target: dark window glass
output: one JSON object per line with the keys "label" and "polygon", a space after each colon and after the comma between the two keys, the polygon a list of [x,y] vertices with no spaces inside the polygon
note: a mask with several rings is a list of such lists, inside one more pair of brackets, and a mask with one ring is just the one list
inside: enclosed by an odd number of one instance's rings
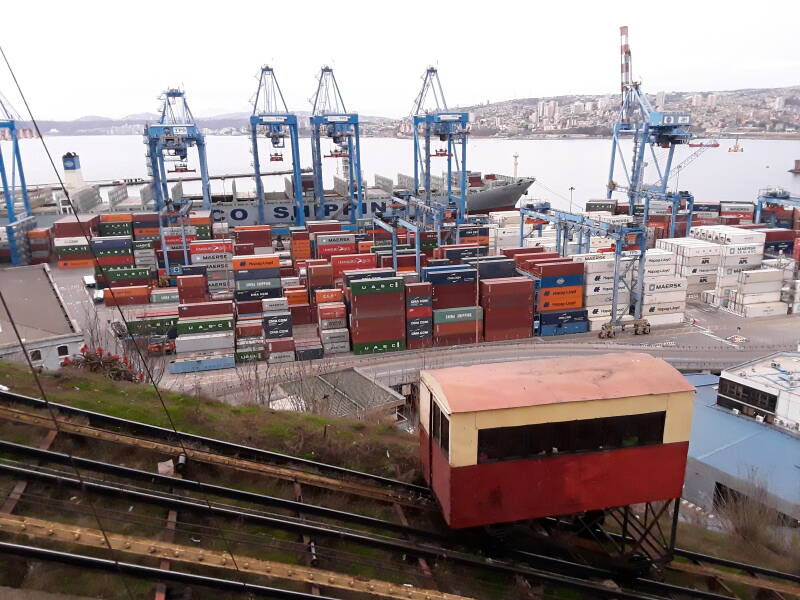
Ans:
{"label": "dark window glass", "polygon": [[441,410],[437,404],[432,399],[431,404],[431,425],[430,429],[432,438],[437,445],[444,451],[445,456],[449,456],[449,420]]}
{"label": "dark window glass", "polygon": [[42,359],[42,355],[40,350],[32,350],[30,353],[30,360],[33,361],[41,361]]}
{"label": "dark window glass", "polygon": [[522,426],[482,429],[478,435],[478,463],[584,452],[592,452],[662,443],[666,413],[663,411],[643,414]]}
{"label": "dark window glass", "polygon": [[57,350],[58,356],[66,356],[70,353],[69,352],[68,346],[64,345],[60,346],[58,346]]}
{"label": "dark window glass", "polygon": [[730,408],[742,408],[740,403],[769,412],[775,413],[777,401],[777,396],[769,393],[744,386],[725,379],[720,379],[718,387],[717,404]]}

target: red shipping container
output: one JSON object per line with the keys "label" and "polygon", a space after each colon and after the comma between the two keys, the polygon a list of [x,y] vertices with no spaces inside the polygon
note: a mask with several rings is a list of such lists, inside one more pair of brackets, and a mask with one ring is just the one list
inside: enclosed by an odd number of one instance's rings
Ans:
{"label": "red shipping container", "polygon": [[276,338],[274,339],[266,339],[264,344],[265,350],[267,354],[291,351],[295,350],[296,344],[294,338]]}
{"label": "red shipping container", "polygon": [[514,248],[504,249],[501,251],[504,256],[508,258],[512,258],[519,254],[523,254],[544,253],[544,247],[533,247],[531,248]]}
{"label": "red shipping container", "polygon": [[247,320],[245,321],[237,321],[235,327],[235,332],[237,337],[261,337],[263,334],[263,323],[259,320]]}
{"label": "red shipping container", "polygon": [[189,305],[179,305],[178,310],[179,317],[193,317],[217,315],[232,315],[234,311],[233,301],[217,301],[219,302],[197,303]]}
{"label": "red shipping container", "polygon": [[[309,233],[334,232],[342,231],[342,227],[341,223],[325,221],[315,221],[311,222],[307,222],[306,226],[309,232],[304,234],[308,236]],[[309,239],[308,237],[304,239]]]}
{"label": "red shipping container", "polygon": [[409,283],[405,286],[407,298],[424,297],[432,296],[432,284],[429,282],[420,282],[416,283]]}
{"label": "red shipping container", "polygon": [[562,275],[584,275],[584,263],[569,262],[569,263],[540,264],[533,267],[533,273],[539,276],[544,277]]}
{"label": "red shipping container", "polygon": [[427,317],[432,317],[433,306],[422,306],[420,307],[406,307],[406,317],[409,319]]}
{"label": "red shipping container", "polygon": [[206,241],[196,241],[191,243],[189,249],[191,254],[204,254],[227,253],[233,252],[233,243],[229,240],[224,240],[222,241],[216,241],[212,242]]}
{"label": "red shipping container", "polygon": [[237,314],[249,314],[262,313],[262,304],[261,300],[252,300],[248,301],[236,301],[236,310]]}
{"label": "red shipping container", "polygon": [[109,287],[119,288],[124,287],[130,287],[149,286],[153,283],[151,279],[147,278],[138,278],[136,279],[132,279],[108,282]]}
{"label": "red shipping container", "polygon": [[177,277],[177,286],[179,290],[194,288],[194,289],[206,287],[206,277],[202,275],[185,275]]}
{"label": "red shipping container", "polygon": [[130,266],[135,265],[135,261],[133,256],[101,256],[96,259],[97,265],[102,266]]}
{"label": "red shipping container", "polygon": [[344,271],[349,270],[371,269],[377,267],[377,256],[371,253],[369,254],[358,254],[336,255],[331,257],[330,261],[333,271],[333,276],[337,278],[342,277]]}
{"label": "red shipping container", "polygon": [[292,317],[292,321],[293,325],[310,324],[313,322],[311,304],[305,303],[301,304],[290,305],[289,307]]}
{"label": "red shipping container", "polygon": [[322,246],[317,246],[316,253],[318,258],[329,258],[336,255],[356,254],[357,249],[357,245],[353,243],[351,244],[334,244]]}
{"label": "red shipping container", "polygon": [[319,319],[345,319],[347,314],[345,304],[341,302],[331,302],[329,303],[324,303],[317,305],[317,314]]}
{"label": "red shipping container", "polygon": [[250,243],[241,243],[237,242],[234,247],[234,251],[236,256],[240,256],[255,255],[255,248],[254,244]]}
{"label": "red shipping container", "polygon": [[519,253],[514,255],[515,264],[519,267],[527,261],[530,260],[542,260],[550,258],[561,258],[559,254],[554,252],[546,253],[545,251],[540,253]]}
{"label": "red shipping container", "polygon": [[409,338],[406,343],[406,348],[409,350],[413,350],[429,348],[433,347],[433,340],[432,336],[427,338]]}

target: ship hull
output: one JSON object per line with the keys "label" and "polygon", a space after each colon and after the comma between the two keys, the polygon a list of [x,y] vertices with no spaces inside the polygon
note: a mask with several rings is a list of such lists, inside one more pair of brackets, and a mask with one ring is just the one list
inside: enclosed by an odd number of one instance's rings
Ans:
{"label": "ship hull", "polygon": [[[506,185],[469,193],[467,201],[468,213],[473,214],[484,214],[492,211],[513,210],[521,197],[534,181],[530,179],[521,179]],[[232,225],[251,225],[259,223],[258,204],[256,200],[240,199],[232,202],[221,201],[212,203],[212,215],[215,221],[226,221]],[[317,212],[315,204],[309,203],[305,205],[305,219],[342,220],[350,220],[351,204],[343,197],[326,197]],[[284,197],[266,197],[264,209],[264,223],[276,225],[290,225],[294,223],[294,205]],[[389,209],[390,199],[384,199],[364,201],[362,204],[363,216],[369,218],[380,212],[386,214]]]}

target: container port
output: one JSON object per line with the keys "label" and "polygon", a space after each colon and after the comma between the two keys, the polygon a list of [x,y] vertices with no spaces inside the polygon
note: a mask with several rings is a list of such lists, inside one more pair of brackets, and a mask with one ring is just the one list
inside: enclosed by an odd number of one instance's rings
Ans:
{"label": "container port", "polygon": [[[46,564],[85,576],[83,593],[104,596],[93,577],[108,577],[117,592],[151,597],[388,598],[423,600],[560,597],[727,600],[800,597],[796,559],[800,496],[786,481],[800,438],[797,337],[800,309],[800,198],[777,186],[753,190],[753,203],[698,198],[672,186],[670,177],[719,142],[693,139],[691,113],[655,109],[632,76],[627,27],[622,27],[620,116],[613,128],[606,198],[579,200],[566,211],[526,194],[537,178],[516,176],[509,177],[472,170],[467,162],[471,115],[446,104],[437,68],[427,68],[408,125],[414,166],[394,179],[377,175],[371,187],[363,176],[360,114],[348,111],[332,68],[322,66],[311,103],[311,165],[301,166],[298,115],[288,110],[272,67],[262,66],[249,125],[253,173],[216,176],[254,179],[254,193],[211,194],[207,139],[178,87],[163,91],[160,114],[143,131],[149,179],[86,183],[77,153],[63,155],[63,186],[53,189],[27,187],[12,113],[0,123],[11,144],[14,178],[1,162],[5,217],[0,237],[0,413],[0,553],[12,563],[0,567],[0,595]],[[736,506],[758,510],[763,521],[744,533],[734,520]],[[697,150],[673,168],[673,151],[683,145]],[[283,191],[266,191],[264,177],[283,176]],[[757,472],[767,448],[773,453],[768,473]],[[184,193],[188,181],[199,183],[199,194]],[[288,168],[264,172],[261,165],[275,162]]]}

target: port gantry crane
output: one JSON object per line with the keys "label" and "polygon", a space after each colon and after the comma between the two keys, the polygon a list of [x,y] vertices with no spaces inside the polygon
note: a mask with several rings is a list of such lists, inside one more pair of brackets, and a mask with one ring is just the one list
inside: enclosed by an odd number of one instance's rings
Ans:
{"label": "port gantry crane", "polygon": [[[642,192],[647,191],[666,196],[675,146],[690,142],[692,135],[688,128],[691,123],[690,113],[683,111],[655,111],[641,88],[641,83],[632,79],[631,68],[632,64],[627,25],[620,29],[621,37],[621,101],[619,114],[612,131],[612,148],[606,198],[611,199],[614,191],[626,191],[629,202],[629,214],[634,215],[635,207],[640,199],[644,200],[645,210],[649,202],[649,196],[642,197]],[[621,141],[625,137],[633,140],[633,151],[629,169],[622,153]],[[644,170],[651,163],[657,170],[658,179],[653,185],[644,186]],[[616,164],[618,158],[628,185],[622,187],[615,182]],[[656,146],[668,150],[666,161],[662,167],[655,150]],[[646,164],[646,152],[648,148],[652,162]]]}
{"label": "port gantry crane", "polygon": [[[649,334],[651,325],[642,317],[642,301],[641,286],[635,286],[628,275],[633,267],[633,260],[626,260],[623,265],[623,257],[639,258],[644,255],[635,251],[625,251],[626,246],[636,246],[645,249],[646,233],[644,226],[635,224],[623,225],[607,223],[590,218],[584,215],[576,215],[565,211],[553,210],[548,202],[527,203],[520,208],[520,247],[524,246],[524,226],[526,218],[530,218],[537,222],[548,222],[554,224],[556,231],[556,251],[563,256],[567,256],[568,242],[570,235],[577,233],[579,252],[589,252],[591,236],[595,235],[614,240],[614,269],[610,323],[604,324],[599,334],[599,338],[610,338],[615,336],[615,325],[621,325],[623,316],[627,314],[630,306],[619,304],[619,293],[627,289],[635,299],[633,330],[635,334]],[[640,274],[639,282],[643,281]]]}
{"label": "port gantry crane", "polygon": [[161,211],[170,200],[167,179],[166,162],[173,162],[182,165],[176,172],[188,172],[185,166],[189,147],[197,145],[203,198],[202,209],[211,210],[210,183],[208,173],[205,140],[196,123],[190,110],[183,91],[176,88],[169,88],[160,97],[162,102],[160,117],[158,123],[146,125],[144,139],[148,147],[148,173],[152,178],[152,189],[156,212]]}
{"label": "port gantry crane", "polygon": [[320,73],[317,90],[311,101],[312,105],[311,130],[315,212],[315,218],[321,219],[324,202],[324,192],[321,139],[322,135],[332,140],[336,149],[324,157],[343,158],[343,169],[347,187],[347,197],[350,202],[348,214],[351,224],[363,217],[363,191],[360,152],[359,114],[347,112],[332,68],[323,65]]}
{"label": "port gantry crane", "polygon": [[258,135],[262,134],[269,138],[274,151],[270,153],[270,162],[283,162],[283,154],[277,151],[286,147],[286,140],[288,136],[291,153],[294,201],[295,205],[295,225],[305,226],[305,206],[302,188],[297,115],[289,112],[273,69],[266,65],[261,68],[258,88],[253,104],[253,113],[250,118],[250,128],[259,222],[264,223],[266,219],[265,210],[265,196],[262,178],[258,145]]}
{"label": "port gantry crane", "polygon": [[[760,190],[757,199],[753,222],[758,223],[762,222],[763,211],[765,207],[773,206],[777,206],[800,209],[800,197],[793,196],[786,190],[780,187],[771,187]],[[769,224],[775,227],[775,219],[771,216]]]}
{"label": "port gantry crane", "polygon": [[[17,124],[18,117],[8,101],[0,93],[0,140],[6,138],[11,142],[10,181],[3,155],[2,148],[0,148],[0,178],[9,223],[5,226],[12,264],[17,265],[28,264],[30,259],[27,238],[27,231],[35,226],[35,218],[31,216],[29,198],[19,144]],[[22,201],[22,212],[18,214],[17,200],[20,196]]]}
{"label": "port gantry crane", "polygon": [[[414,195],[422,193],[421,201],[430,208],[434,203],[431,187],[431,157],[447,157],[447,174],[445,208],[455,205],[457,226],[466,222],[467,210],[467,138],[469,131],[469,113],[448,110],[437,68],[429,67],[423,77],[423,85],[415,101],[411,116],[414,148]],[[431,153],[431,140],[434,135],[447,144],[445,149]],[[453,169],[454,165],[458,176],[458,188],[455,194],[453,187]],[[433,109],[427,109],[425,101],[430,97],[433,101]]]}

